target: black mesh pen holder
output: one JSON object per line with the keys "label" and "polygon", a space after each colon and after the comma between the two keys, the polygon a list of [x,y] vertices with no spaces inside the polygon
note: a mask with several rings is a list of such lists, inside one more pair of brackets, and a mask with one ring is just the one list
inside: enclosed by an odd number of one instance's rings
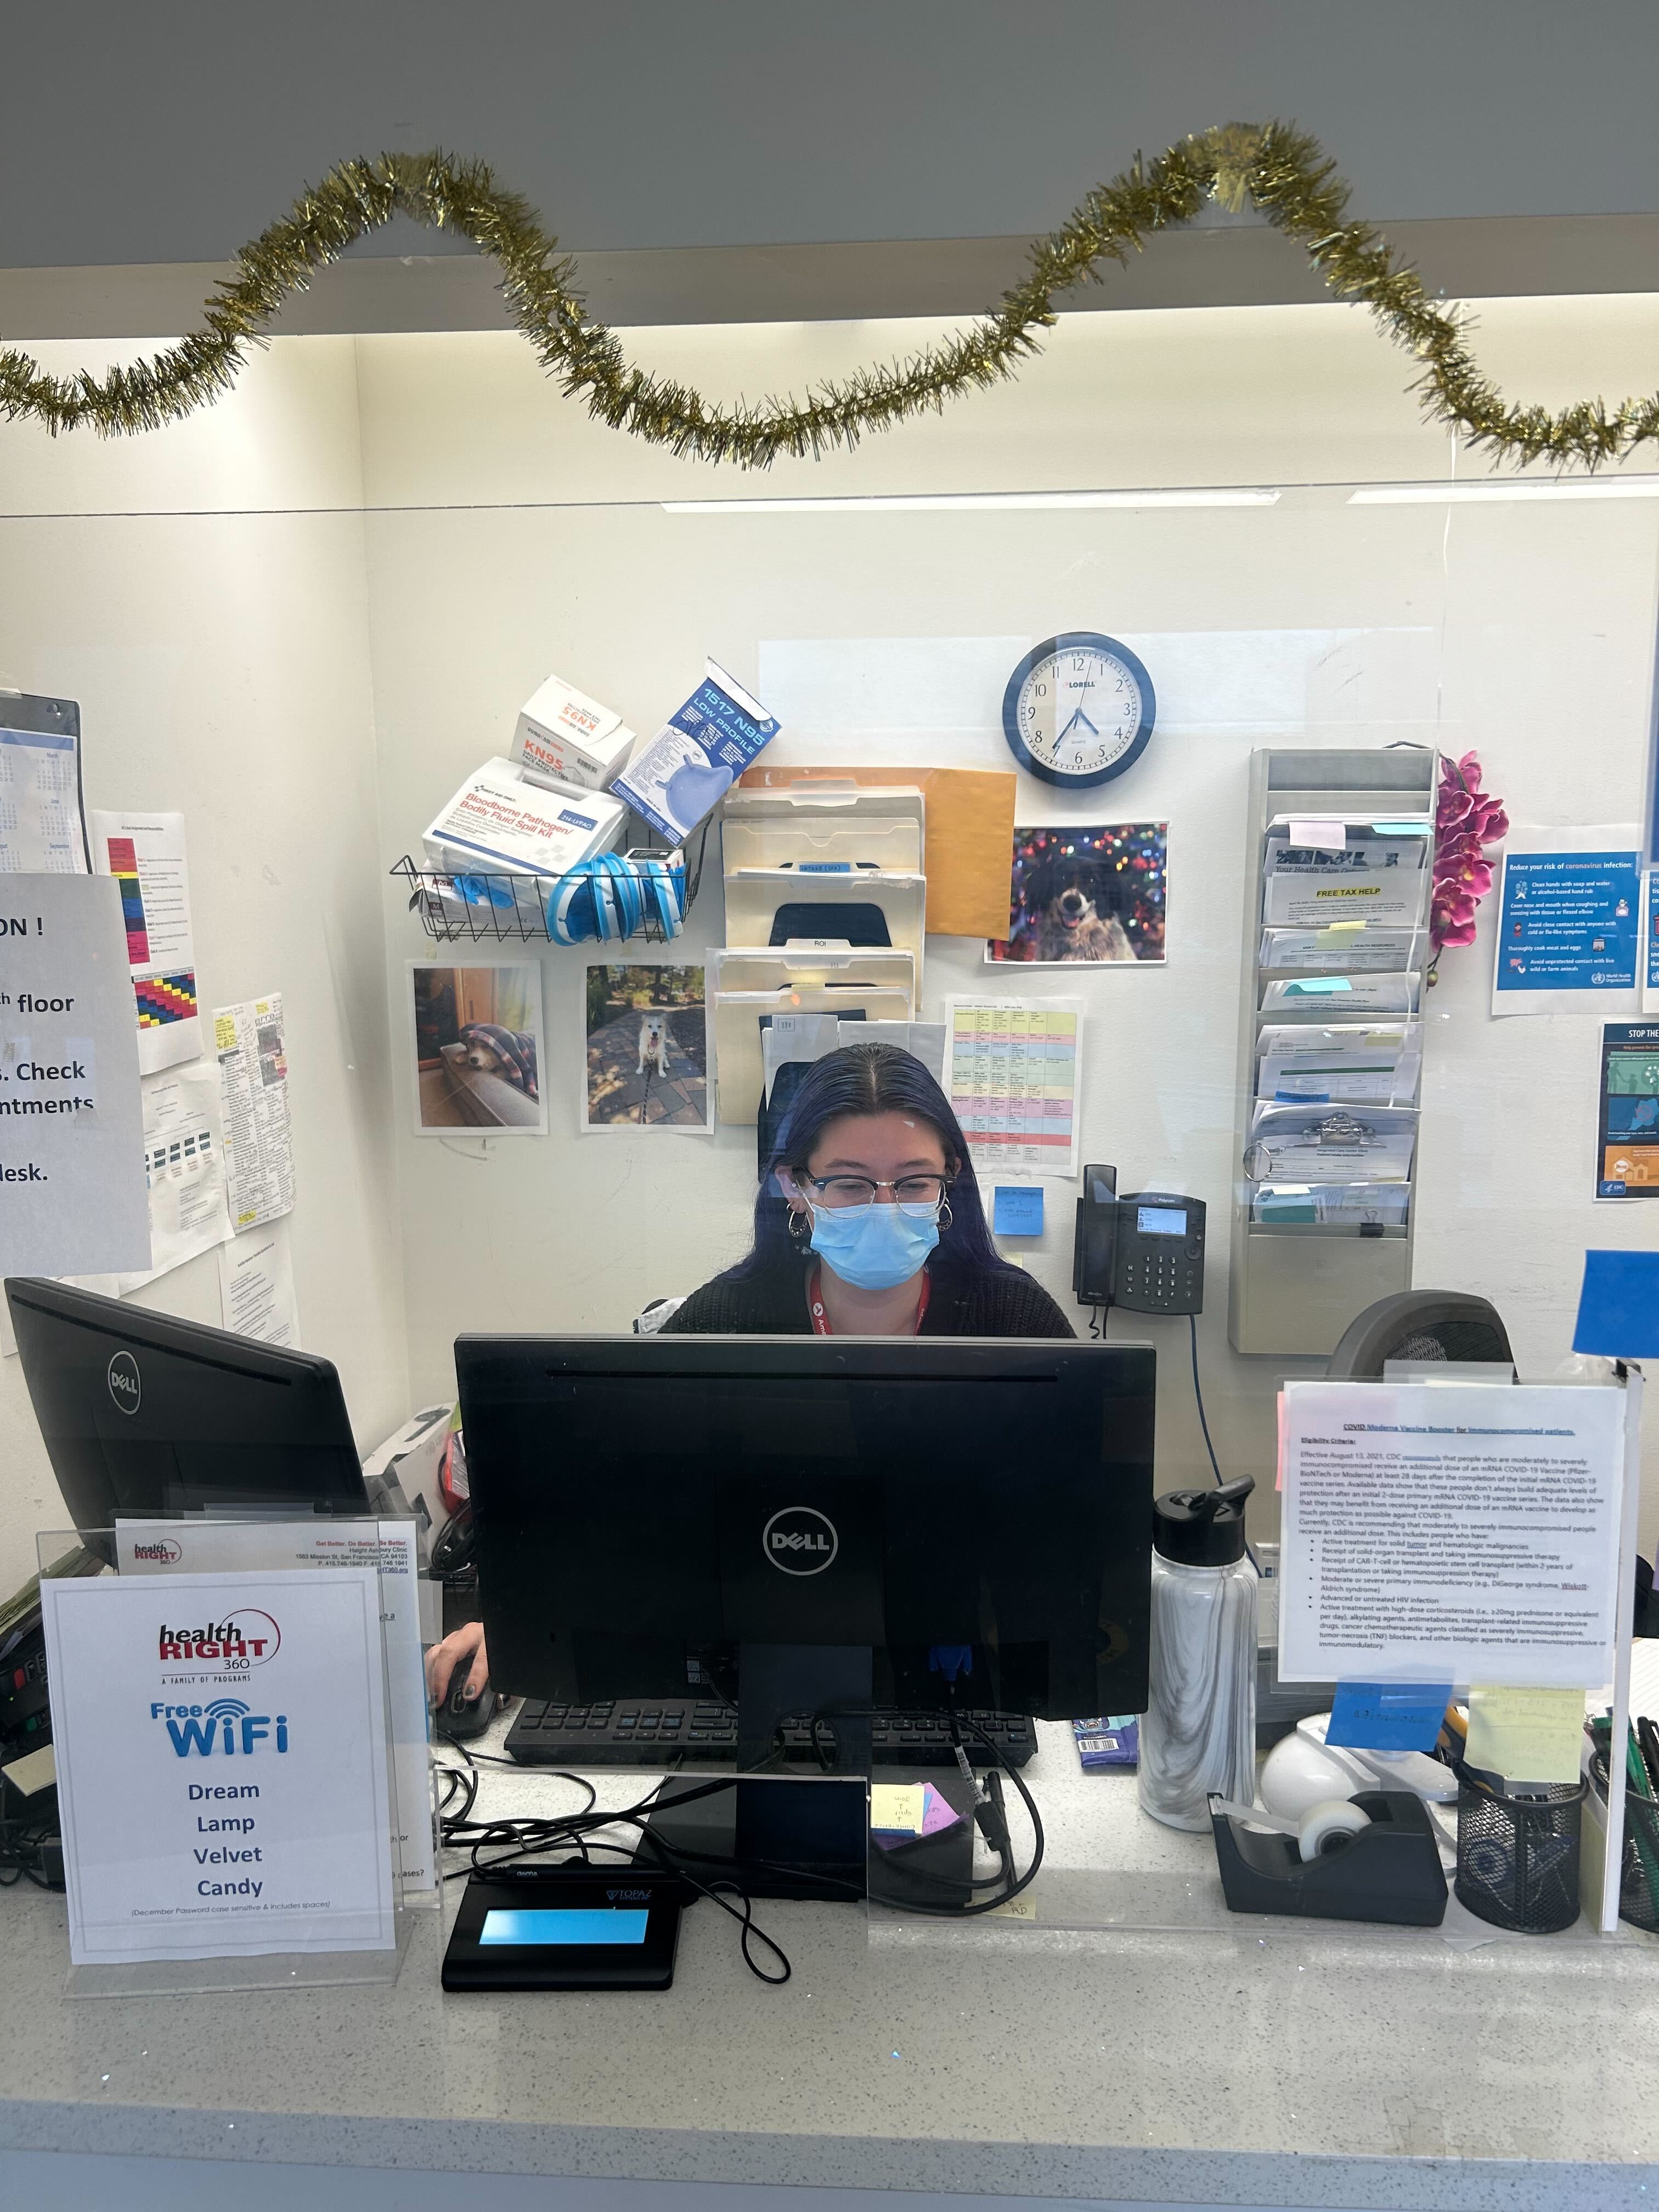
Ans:
{"label": "black mesh pen holder", "polygon": [[1468,1769],[1460,1766],[1455,1894],[1469,1911],[1489,1923],[1516,1932],[1543,1935],[1569,1928],[1578,1917],[1582,1808],[1586,1783],[1544,1786],[1525,1796],[1505,1796],[1474,1779]]}
{"label": "black mesh pen holder", "polygon": [[1620,1917],[1627,1922],[1650,1932],[1659,1932],[1659,1802],[1639,1797],[1627,1787],[1625,1803],[1625,1837],[1621,1860]]}
{"label": "black mesh pen holder", "polygon": [[[1627,1786],[1625,1800],[1625,1827],[1620,1866],[1620,1918],[1644,1930],[1659,1933],[1659,1803],[1640,1796]],[[1598,1751],[1591,1759],[1590,1776],[1605,1820],[1608,1779],[1606,1751]]]}

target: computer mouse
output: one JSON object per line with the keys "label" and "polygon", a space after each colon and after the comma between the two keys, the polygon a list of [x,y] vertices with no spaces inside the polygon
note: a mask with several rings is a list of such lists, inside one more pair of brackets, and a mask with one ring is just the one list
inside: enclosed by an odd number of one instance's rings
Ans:
{"label": "computer mouse", "polygon": [[450,1741],[463,1741],[476,1738],[486,1729],[497,1711],[497,1698],[488,1678],[477,1697],[468,1697],[466,1690],[468,1670],[465,1665],[456,1667],[447,1696],[434,1715],[434,1725],[438,1733]]}

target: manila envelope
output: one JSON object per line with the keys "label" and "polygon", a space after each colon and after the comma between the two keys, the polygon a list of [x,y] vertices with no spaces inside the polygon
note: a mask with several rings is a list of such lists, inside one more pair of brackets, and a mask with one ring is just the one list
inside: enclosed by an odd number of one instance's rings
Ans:
{"label": "manila envelope", "polygon": [[746,771],[740,780],[744,786],[775,788],[816,780],[852,781],[861,786],[898,785],[921,787],[926,805],[924,865],[927,879],[926,926],[928,933],[985,939],[1006,937],[1010,925],[1016,776],[1012,771],[839,764],[817,769],[797,767],[758,767]]}

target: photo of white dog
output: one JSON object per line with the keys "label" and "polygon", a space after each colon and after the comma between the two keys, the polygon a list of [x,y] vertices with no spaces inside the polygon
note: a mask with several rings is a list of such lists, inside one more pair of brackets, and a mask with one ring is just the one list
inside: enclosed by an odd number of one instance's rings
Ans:
{"label": "photo of white dog", "polygon": [[704,969],[701,964],[590,963],[586,969],[586,1069],[582,1122],[585,1130],[690,1131],[708,1134],[713,1128],[713,1089],[708,1079],[708,1041]]}
{"label": "photo of white dog", "polygon": [[669,1072],[670,1047],[665,1015],[660,1012],[647,1010],[641,1018],[639,1031],[637,1073],[643,1075],[650,1064],[659,1075],[665,1078]]}

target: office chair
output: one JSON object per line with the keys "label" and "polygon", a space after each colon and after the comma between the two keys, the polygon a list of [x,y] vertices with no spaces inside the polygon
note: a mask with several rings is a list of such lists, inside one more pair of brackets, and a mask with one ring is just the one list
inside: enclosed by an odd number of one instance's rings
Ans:
{"label": "office chair", "polygon": [[1328,1360],[1325,1379],[1381,1379],[1387,1360],[1512,1363],[1511,1346],[1500,1317],[1490,1302],[1473,1294],[1430,1290],[1413,1290],[1386,1297],[1366,1309],[1350,1324]]}

